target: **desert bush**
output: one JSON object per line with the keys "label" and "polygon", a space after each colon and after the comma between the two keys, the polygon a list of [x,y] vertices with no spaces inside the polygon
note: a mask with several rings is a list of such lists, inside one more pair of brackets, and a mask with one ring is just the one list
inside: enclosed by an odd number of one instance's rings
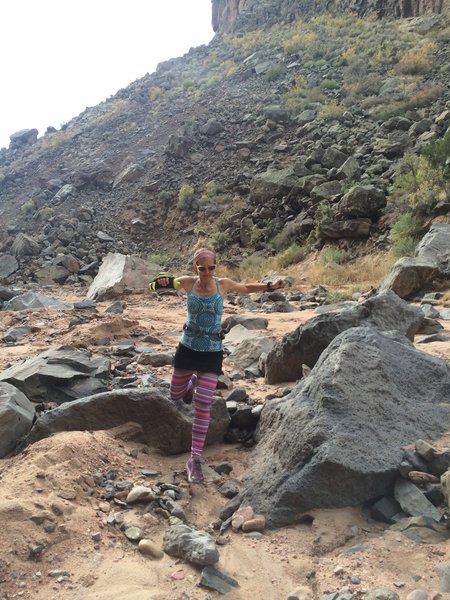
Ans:
{"label": "desert bush", "polygon": [[324,90],[333,90],[339,87],[339,84],[336,80],[332,79],[324,79],[320,84],[320,88]]}
{"label": "desert bush", "polygon": [[293,244],[277,255],[276,260],[278,265],[282,268],[284,268],[290,265],[301,262],[305,258],[307,251],[305,247]]}
{"label": "desert bush", "polygon": [[173,198],[173,194],[170,192],[166,190],[163,190],[158,193],[158,199],[163,202],[167,202],[171,200]]}
{"label": "desert bush", "polygon": [[441,171],[444,178],[450,179],[450,131],[448,131],[443,138],[433,140],[424,147],[422,154],[433,168]]}
{"label": "desert bush", "polygon": [[334,263],[339,265],[344,263],[348,261],[350,257],[349,252],[338,248],[327,248],[321,252],[319,258],[319,263],[325,266]]}
{"label": "desert bush", "polygon": [[429,54],[434,50],[436,46],[434,42],[427,42],[421,46],[412,48],[402,54],[395,68],[396,72],[403,74],[414,75],[423,74],[429,72],[432,66],[432,62]]}
{"label": "desert bush", "polygon": [[326,120],[339,118],[343,113],[345,111],[345,107],[339,104],[336,100],[331,100],[333,101],[328,102],[320,107],[319,111],[319,115],[321,118]]}
{"label": "desert bush", "polygon": [[178,198],[177,207],[180,209],[186,209],[190,207],[191,203],[195,196],[195,192],[193,187],[189,184],[183,184],[180,188],[178,194]]}
{"label": "desert bush", "polygon": [[393,244],[391,250],[394,257],[398,259],[403,257],[410,256],[414,256],[415,249],[417,244],[417,240],[412,237],[407,237],[398,240]]}
{"label": "desert bush", "polygon": [[147,260],[148,262],[163,266],[167,264],[170,260],[170,256],[165,254],[161,254],[155,253],[156,254],[151,254],[147,255]]}
{"label": "desert bush", "polygon": [[313,236],[315,239],[319,239],[321,235],[320,233],[320,229],[322,225],[329,223],[333,221],[335,217],[335,212],[332,206],[325,202],[322,202],[317,208],[314,217],[314,227]]}
{"label": "desert bush", "polygon": [[227,234],[223,231],[216,231],[210,235],[208,239],[208,243],[214,250],[219,252],[225,250],[227,246],[229,239]]}
{"label": "desert bush", "polygon": [[391,228],[391,234],[390,232],[391,239],[395,242],[405,239],[414,239],[417,235],[421,227],[421,221],[410,212],[408,212],[400,215],[397,219],[393,224]]}
{"label": "desert bush", "polygon": [[150,88],[149,93],[149,97],[151,101],[153,101],[160,97],[164,94],[164,92],[163,88],[156,86]]}
{"label": "desert bush", "polygon": [[284,75],[285,71],[285,69],[283,65],[279,64],[276,64],[269,67],[264,76],[267,81],[275,81],[279,79]]}
{"label": "desert bush", "polygon": [[54,209],[50,207],[44,207],[39,210],[39,214],[42,218],[42,219],[46,221],[52,217],[54,213]]}
{"label": "desert bush", "polygon": [[33,200],[31,199],[30,199],[21,205],[20,209],[23,214],[28,214],[33,211],[35,210],[35,204]]}

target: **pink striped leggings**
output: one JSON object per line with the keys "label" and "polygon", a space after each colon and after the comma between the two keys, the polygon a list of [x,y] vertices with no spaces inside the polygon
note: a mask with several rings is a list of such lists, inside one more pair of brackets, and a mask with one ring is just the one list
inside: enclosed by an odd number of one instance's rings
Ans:
{"label": "pink striped leggings", "polygon": [[[216,389],[218,377],[217,373],[207,372],[197,372],[198,379],[196,389],[194,396],[194,412],[192,428],[192,437],[191,456],[195,456],[200,457],[203,450],[210,420],[210,413],[212,398]],[[173,372],[170,387],[170,391],[171,399],[176,401],[182,398],[188,389],[191,377],[193,372],[189,370],[175,368]]]}

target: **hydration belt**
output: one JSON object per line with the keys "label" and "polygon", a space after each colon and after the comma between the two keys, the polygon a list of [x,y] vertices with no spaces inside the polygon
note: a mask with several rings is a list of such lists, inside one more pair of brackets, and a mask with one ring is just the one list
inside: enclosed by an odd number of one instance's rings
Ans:
{"label": "hydration belt", "polygon": [[196,336],[207,336],[216,339],[223,340],[225,337],[225,333],[221,329],[217,332],[209,332],[201,328],[194,324],[188,325],[185,323],[183,326],[183,330],[187,332],[188,334]]}

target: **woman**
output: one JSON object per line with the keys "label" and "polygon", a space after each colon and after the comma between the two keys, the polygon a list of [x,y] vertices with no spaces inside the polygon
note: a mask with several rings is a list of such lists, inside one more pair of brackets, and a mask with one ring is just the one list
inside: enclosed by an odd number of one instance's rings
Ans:
{"label": "woman", "polygon": [[216,256],[214,251],[208,248],[199,248],[194,255],[193,264],[196,275],[174,278],[164,274],[158,275],[149,286],[151,290],[167,288],[184,289],[187,293],[187,318],[179,344],[175,354],[170,389],[171,398],[175,401],[182,399],[188,404],[194,399],[195,406],[193,418],[191,456],[186,465],[188,482],[203,482],[201,458],[209,425],[211,404],[219,376],[222,372],[223,348],[221,325],[223,310],[223,296],[229,292],[248,293],[277,289],[284,286],[284,280],[278,279],[274,282],[245,284],[236,282],[229,278],[215,278]]}

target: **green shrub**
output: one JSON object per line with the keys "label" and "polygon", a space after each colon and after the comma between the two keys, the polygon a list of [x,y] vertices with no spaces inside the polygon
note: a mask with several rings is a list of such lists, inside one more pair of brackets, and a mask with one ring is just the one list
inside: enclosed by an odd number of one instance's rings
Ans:
{"label": "green shrub", "polygon": [[177,207],[180,209],[185,209],[189,208],[194,198],[195,194],[194,188],[189,184],[183,184],[180,188],[178,194],[178,198]]}
{"label": "green shrub", "polygon": [[321,226],[333,222],[335,217],[335,213],[333,209],[330,205],[326,203],[321,203],[317,208],[314,217],[314,230],[313,234],[316,239],[319,239],[321,235],[320,230]]}
{"label": "green shrub", "polygon": [[282,268],[286,267],[292,264],[298,263],[304,259],[307,252],[305,248],[296,244],[293,244],[277,256],[277,261],[278,265]]}
{"label": "green shrub", "polygon": [[47,221],[54,213],[54,209],[50,207],[44,207],[39,210],[39,212],[40,216],[45,220]]}
{"label": "green shrub", "polygon": [[339,83],[336,80],[332,79],[324,79],[320,84],[320,88],[324,90],[333,90],[339,87]]}
{"label": "green shrub", "polygon": [[417,240],[412,237],[408,237],[397,240],[392,247],[392,251],[393,255],[397,258],[401,258],[407,256],[413,256],[417,244]]}
{"label": "green shrub", "polygon": [[159,254],[155,253],[157,254],[151,254],[147,255],[147,260],[148,262],[157,264],[162,266],[166,264],[170,259],[171,258],[167,255],[163,254]]}
{"label": "green shrub", "polygon": [[333,263],[338,264],[342,264],[348,261],[350,257],[349,253],[347,251],[337,248],[327,248],[320,253],[319,259],[319,263],[324,266]]}
{"label": "green shrub", "polygon": [[21,205],[20,209],[22,213],[27,214],[34,210],[35,210],[35,205],[33,200],[31,199],[27,201],[22,205]]}
{"label": "green shrub", "polygon": [[279,79],[283,76],[285,72],[285,68],[281,65],[279,64],[275,64],[277,65],[272,65],[266,72],[264,76],[267,81],[275,81]]}
{"label": "green shrub", "polygon": [[443,138],[431,141],[428,145],[424,147],[422,154],[434,169],[441,169],[445,178],[450,178],[450,131],[448,131]]}
{"label": "green shrub", "polygon": [[215,231],[208,239],[208,244],[216,251],[222,251],[226,249],[229,238],[228,234],[223,231]]}
{"label": "green shrub", "polygon": [[391,231],[391,237],[394,242],[397,242],[403,239],[412,239],[416,237],[421,227],[421,223],[419,219],[412,214],[413,213],[408,212],[401,215],[392,226]]}
{"label": "green shrub", "polygon": [[158,199],[163,202],[167,202],[171,200],[173,196],[174,195],[170,192],[165,190],[158,192]]}

